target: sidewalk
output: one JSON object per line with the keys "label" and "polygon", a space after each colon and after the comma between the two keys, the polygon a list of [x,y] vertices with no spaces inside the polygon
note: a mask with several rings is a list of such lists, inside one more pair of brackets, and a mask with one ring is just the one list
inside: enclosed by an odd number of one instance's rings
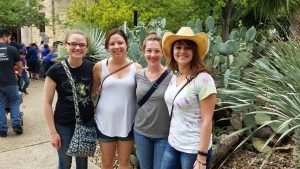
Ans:
{"label": "sidewalk", "polygon": [[[0,138],[0,169],[56,169],[58,161],[56,151],[51,145],[49,141],[50,137],[46,122],[45,121],[42,107],[43,103],[43,91],[44,81],[40,80],[31,81],[28,91],[29,95],[25,95],[23,99],[24,101],[22,105],[20,110],[24,112],[24,127],[23,125],[24,132],[22,135],[18,136],[13,133],[11,125],[9,118],[8,119],[9,128],[8,133],[8,137],[4,138]],[[89,161],[89,169],[100,169],[96,165]],[[75,168],[75,161],[73,160],[72,168]]]}

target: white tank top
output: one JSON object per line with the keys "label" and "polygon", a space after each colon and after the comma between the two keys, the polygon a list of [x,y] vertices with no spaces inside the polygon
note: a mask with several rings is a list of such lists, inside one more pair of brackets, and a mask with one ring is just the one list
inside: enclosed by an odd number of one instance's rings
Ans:
{"label": "white tank top", "polygon": [[[136,111],[136,98],[135,94],[136,84],[135,78],[136,70],[135,64],[130,64],[130,70],[127,76],[120,79],[113,77],[113,75],[108,77],[104,82],[102,88],[103,89],[96,110],[96,114],[95,119],[99,130],[105,135],[112,137],[127,137],[131,129],[133,124]],[[102,60],[102,69],[101,80],[110,73],[106,64],[106,60]]]}

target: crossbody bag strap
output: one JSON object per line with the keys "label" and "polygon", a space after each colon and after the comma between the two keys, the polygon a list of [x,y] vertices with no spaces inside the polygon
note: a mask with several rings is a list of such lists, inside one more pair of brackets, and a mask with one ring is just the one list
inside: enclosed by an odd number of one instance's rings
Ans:
{"label": "crossbody bag strap", "polygon": [[[110,76],[124,69],[134,63],[135,62],[131,62],[127,64],[112,72],[103,78],[102,82],[101,82],[99,91],[101,92],[102,90],[103,84],[106,79]],[[100,98],[100,94],[98,94],[97,101],[95,106],[94,109],[96,109]]]}
{"label": "crossbody bag strap", "polygon": [[67,65],[65,60],[60,62],[62,63],[62,64],[67,75],[72,88],[73,98],[75,108],[75,112],[76,116],[75,115],[76,121],[76,123],[79,123],[80,121],[80,116],[78,102],[76,89],[74,80],[73,79],[70,71]]}
{"label": "crossbody bag strap", "polygon": [[170,71],[171,70],[166,69],[160,77],[155,81],[147,92],[143,97],[138,103],[139,108],[142,107],[142,106],[150,97],[159,86],[162,81],[166,78]]}
{"label": "crossbody bag strap", "polygon": [[179,90],[176,94],[173,99],[171,110],[171,112],[170,121],[172,119],[174,106],[174,101],[177,96],[187,84],[188,84],[201,72],[199,72],[194,76],[193,76],[189,79],[187,81]]}

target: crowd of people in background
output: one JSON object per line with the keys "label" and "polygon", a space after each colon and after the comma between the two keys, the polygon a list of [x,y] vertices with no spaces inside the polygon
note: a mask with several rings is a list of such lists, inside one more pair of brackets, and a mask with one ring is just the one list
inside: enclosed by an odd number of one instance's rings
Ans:
{"label": "crowd of people in background", "polygon": [[30,46],[25,46],[25,44],[21,44],[16,42],[16,38],[12,36],[11,38],[11,42],[8,44],[14,47],[18,50],[21,57],[22,64],[23,68],[21,75],[21,77],[18,81],[19,87],[19,91],[20,91],[25,94],[29,94],[28,93],[26,89],[29,85],[31,80],[43,79],[45,78],[45,74],[48,70],[56,61],[58,49],[58,45],[55,41],[52,45],[50,49],[49,45],[45,42],[43,40],[39,46],[35,43],[32,43],[28,45]]}

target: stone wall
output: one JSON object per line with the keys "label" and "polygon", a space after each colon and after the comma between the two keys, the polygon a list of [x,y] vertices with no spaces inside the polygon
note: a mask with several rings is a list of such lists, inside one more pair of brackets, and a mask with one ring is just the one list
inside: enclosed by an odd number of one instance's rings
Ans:
{"label": "stone wall", "polygon": [[40,11],[44,13],[45,13],[46,18],[49,20],[49,24],[45,27],[45,32],[40,32],[39,28],[33,27],[25,27],[21,29],[21,36],[22,42],[26,45],[28,45],[33,42],[39,44],[40,44],[41,40],[47,41],[50,46],[52,46],[52,43],[56,41],[63,41],[65,34],[64,27],[62,23],[66,22],[66,11],[71,0],[41,0],[41,4],[45,7]]}

